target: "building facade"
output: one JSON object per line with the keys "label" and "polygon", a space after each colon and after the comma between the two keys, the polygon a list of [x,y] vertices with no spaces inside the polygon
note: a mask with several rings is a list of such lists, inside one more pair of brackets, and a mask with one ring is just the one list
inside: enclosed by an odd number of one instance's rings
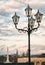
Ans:
{"label": "building facade", "polygon": [[[43,55],[37,55],[31,56],[31,64],[34,65],[45,65],[45,54],[41,54]],[[18,63],[27,63],[28,61],[28,57],[21,57],[23,58],[18,58]]]}

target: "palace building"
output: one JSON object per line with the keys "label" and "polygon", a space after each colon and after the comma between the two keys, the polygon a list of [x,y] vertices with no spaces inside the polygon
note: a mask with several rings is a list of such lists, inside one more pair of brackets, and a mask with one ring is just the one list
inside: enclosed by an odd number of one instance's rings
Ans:
{"label": "palace building", "polygon": [[[34,65],[45,65],[45,54],[40,54],[42,55],[32,55],[31,58],[31,64]],[[18,63],[27,63],[28,61],[28,57],[24,57],[26,58],[23,57],[22,58],[18,58]]]}

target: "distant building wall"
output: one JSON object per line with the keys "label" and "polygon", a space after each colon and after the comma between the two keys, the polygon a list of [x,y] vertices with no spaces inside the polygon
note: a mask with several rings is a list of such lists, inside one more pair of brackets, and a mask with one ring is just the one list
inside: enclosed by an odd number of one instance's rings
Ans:
{"label": "distant building wall", "polygon": [[[34,63],[34,65],[45,65],[45,58],[38,58],[36,57],[34,58],[35,57],[31,58],[31,63]],[[18,63],[23,63],[28,62],[28,58],[18,58]]]}

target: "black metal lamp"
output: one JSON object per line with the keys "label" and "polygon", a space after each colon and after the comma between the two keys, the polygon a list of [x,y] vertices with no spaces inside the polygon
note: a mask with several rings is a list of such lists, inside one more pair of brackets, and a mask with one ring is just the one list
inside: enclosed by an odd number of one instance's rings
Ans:
{"label": "black metal lamp", "polygon": [[28,17],[30,17],[32,12],[32,8],[30,8],[29,4],[25,10],[27,18]]}
{"label": "black metal lamp", "polygon": [[39,12],[39,9],[38,11],[35,15],[38,25],[39,26],[41,22],[43,14]]}
{"label": "black metal lamp", "polygon": [[[12,18],[16,29],[19,31],[25,32],[24,31],[28,33],[28,53],[29,51],[28,55],[28,59],[29,65],[30,65],[31,61],[30,60],[30,35],[32,32],[33,31],[38,29],[40,25],[42,19],[42,15],[44,15],[40,13],[38,9],[38,12],[34,15],[36,19],[33,18],[31,14],[32,14],[32,8],[30,8],[29,4],[25,10],[26,14],[26,15],[28,18],[28,27],[26,31],[23,27],[23,29],[19,28],[21,29],[17,28],[17,23],[18,25],[19,19],[21,17],[17,16],[16,12],[15,14]],[[35,22],[36,21],[38,25],[38,26],[34,28]]]}
{"label": "black metal lamp", "polygon": [[17,29],[17,25],[19,21],[19,18],[21,17],[17,16],[16,11],[15,14],[12,18],[15,26]]}

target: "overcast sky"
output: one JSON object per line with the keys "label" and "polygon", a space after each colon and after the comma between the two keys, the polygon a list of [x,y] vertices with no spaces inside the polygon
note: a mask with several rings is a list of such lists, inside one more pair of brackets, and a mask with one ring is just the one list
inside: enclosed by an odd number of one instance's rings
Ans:
{"label": "overcast sky", "polygon": [[27,25],[27,18],[25,12],[25,8],[27,7],[28,3],[32,9],[32,15],[35,15],[36,14],[38,9],[40,10],[40,11],[43,15],[43,16],[40,27],[37,31],[32,33],[30,37],[31,41],[31,54],[38,54],[45,53],[45,0],[0,0],[0,54],[7,52],[6,51],[5,49],[8,45],[10,52],[10,53],[14,53],[12,52],[16,49],[15,48],[17,49],[17,47],[20,52],[21,50],[21,52],[26,50],[28,46],[28,37],[27,33],[20,33],[16,30],[12,20],[12,16],[16,13],[14,12],[17,12],[17,15],[20,16],[18,27],[21,28],[28,26]]}

